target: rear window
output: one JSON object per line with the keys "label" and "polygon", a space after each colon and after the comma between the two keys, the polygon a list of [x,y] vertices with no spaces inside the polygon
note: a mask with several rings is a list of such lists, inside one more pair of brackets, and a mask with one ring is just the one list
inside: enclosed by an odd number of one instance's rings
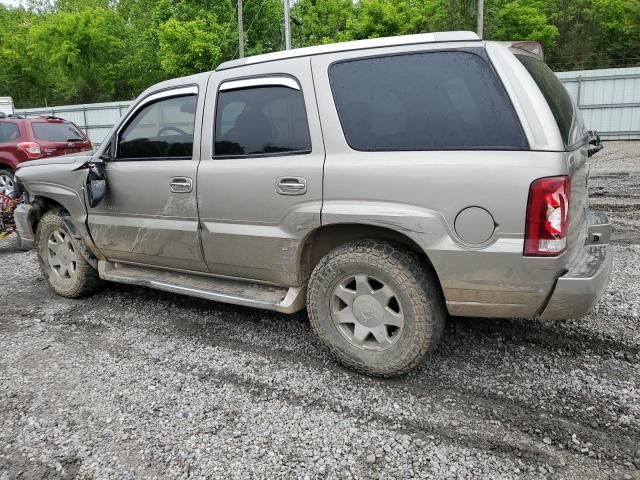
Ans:
{"label": "rear window", "polygon": [[330,82],[339,116],[347,142],[353,149],[367,151],[474,149],[520,150],[528,148],[526,139],[506,92],[489,64],[477,54],[463,51],[447,51],[398,55],[361,59],[336,63],[329,68]]}
{"label": "rear window", "polygon": [[570,96],[560,80],[544,62],[534,57],[525,55],[515,55],[527,70],[539,88],[546,100],[552,112],[566,146],[574,144],[577,140],[572,133],[572,127],[576,122],[576,112]]}
{"label": "rear window", "polygon": [[54,142],[85,141],[84,135],[71,123],[54,123],[32,122],[32,129],[36,139],[41,140]]}

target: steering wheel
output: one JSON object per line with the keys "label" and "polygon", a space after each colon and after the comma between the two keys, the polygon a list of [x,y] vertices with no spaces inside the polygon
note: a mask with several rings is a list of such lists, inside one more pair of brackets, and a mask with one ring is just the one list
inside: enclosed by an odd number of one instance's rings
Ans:
{"label": "steering wheel", "polygon": [[[179,134],[179,135],[183,135],[188,136],[187,132],[177,127],[173,126],[165,126],[160,129],[157,134],[158,141],[164,132],[173,131]],[[168,143],[167,147],[164,149],[163,156],[167,157],[171,151],[175,144],[176,143]]]}
{"label": "steering wheel", "polygon": [[173,126],[165,126],[160,129],[157,134],[157,137],[161,137],[160,136],[167,131],[172,131],[176,132],[181,135],[187,135],[187,132],[177,127]]}

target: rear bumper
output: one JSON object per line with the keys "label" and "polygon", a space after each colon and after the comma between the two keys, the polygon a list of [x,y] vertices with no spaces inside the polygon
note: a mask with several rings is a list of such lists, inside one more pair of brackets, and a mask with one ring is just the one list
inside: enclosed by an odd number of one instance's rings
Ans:
{"label": "rear bumper", "polygon": [[540,317],[544,319],[559,319],[580,318],[589,313],[595,304],[602,295],[608,284],[612,266],[613,257],[611,249],[608,244],[612,230],[612,226],[605,214],[597,212],[588,212],[588,232],[587,241],[581,253],[575,262],[566,273],[559,277],[552,294]]}
{"label": "rear bumper", "polygon": [[30,212],[33,207],[31,205],[22,203],[15,208],[14,215],[15,224],[23,246],[33,248],[35,243],[35,239],[34,234],[28,221],[28,219]]}

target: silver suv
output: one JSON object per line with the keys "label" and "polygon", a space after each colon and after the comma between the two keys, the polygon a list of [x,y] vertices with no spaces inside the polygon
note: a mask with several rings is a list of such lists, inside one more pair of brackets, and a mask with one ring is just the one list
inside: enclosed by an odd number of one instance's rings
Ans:
{"label": "silver suv", "polygon": [[227,62],[210,72],[163,82],[144,91],[92,156],[77,155],[30,162],[16,172],[28,201],[15,212],[21,237],[36,247],[42,268],[52,288],[62,296],[79,297],[94,292],[104,280],[145,286],[230,303],[290,313],[306,308],[314,331],[341,362],[364,373],[387,376],[403,373],[419,364],[441,339],[446,316],[509,317],[557,319],[581,317],[590,310],[608,283],[612,259],[608,243],[612,228],[606,217],[588,210],[588,156],[601,148],[597,135],[587,132],[566,90],[541,59],[538,44],[486,42],[469,32],[445,32],[352,42],[280,52]]}

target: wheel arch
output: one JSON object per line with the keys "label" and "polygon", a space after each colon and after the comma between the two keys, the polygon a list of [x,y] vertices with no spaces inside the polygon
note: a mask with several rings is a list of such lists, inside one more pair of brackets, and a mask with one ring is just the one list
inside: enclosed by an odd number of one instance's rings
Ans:
{"label": "wheel arch", "polygon": [[425,267],[431,270],[437,279],[440,288],[440,281],[437,273],[429,257],[416,241],[402,232],[389,228],[375,225],[356,223],[341,223],[321,226],[309,233],[305,238],[298,259],[299,270],[302,276],[302,282],[306,282],[314,268],[324,256],[332,250],[350,241],[375,238],[383,240],[400,245],[415,253],[424,261]]}
{"label": "wheel arch", "polygon": [[7,169],[11,171],[13,173],[15,173],[15,168],[7,159],[3,158],[0,157],[0,169],[6,170]]}
{"label": "wheel arch", "polygon": [[82,255],[93,268],[97,270],[97,258],[103,258],[91,239],[83,225],[78,226],[71,213],[67,207],[56,199],[40,195],[33,198],[27,220],[29,227],[33,233],[35,240],[39,222],[46,213],[55,210],[61,211],[63,221],[76,241]]}
{"label": "wheel arch", "polygon": [[32,208],[30,210],[27,219],[28,224],[34,234],[37,232],[38,225],[42,217],[49,211],[56,209],[67,212],[68,211],[60,202],[48,197],[40,196],[35,196],[31,203]]}

